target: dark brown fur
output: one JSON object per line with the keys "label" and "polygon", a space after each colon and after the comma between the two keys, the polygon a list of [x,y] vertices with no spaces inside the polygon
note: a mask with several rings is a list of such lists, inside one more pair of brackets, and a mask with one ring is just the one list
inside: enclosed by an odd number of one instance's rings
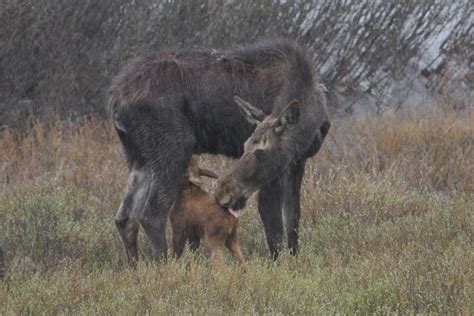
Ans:
{"label": "dark brown fur", "polygon": [[238,220],[225,209],[217,203],[215,197],[202,189],[199,185],[199,166],[193,158],[186,173],[186,182],[180,197],[176,201],[170,213],[170,217],[173,233],[173,237],[172,244],[174,253],[178,258],[182,255],[185,244],[188,239],[193,242],[190,244],[196,248],[198,240],[202,240],[207,252],[209,253],[212,261],[217,262],[222,261],[222,252],[224,247],[228,248],[236,260],[241,264],[244,262],[237,236],[237,230]]}

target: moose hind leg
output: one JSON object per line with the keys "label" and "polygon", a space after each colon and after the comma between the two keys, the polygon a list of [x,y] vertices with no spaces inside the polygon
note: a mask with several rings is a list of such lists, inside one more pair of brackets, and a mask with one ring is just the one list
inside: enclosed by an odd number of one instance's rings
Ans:
{"label": "moose hind leg", "polygon": [[166,225],[168,214],[173,202],[177,195],[178,191],[178,185],[173,186],[169,183],[167,184],[154,178],[150,187],[150,191],[144,208],[139,220],[148,238],[151,243],[155,260],[159,261],[166,258],[168,248],[166,238]]}
{"label": "moose hind leg", "polygon": [[139,221],[152,245],[154,257],[159,260],[167,257],[167,244],[165,230],[170,209],[180,190],[184,179],[184,173],[190,161],[195,142],[193,127],[181,110],[183,101],[178,95],[171,98],[160,98],[159,102],[152,106],[142,106],[135,113],[138,124],[134,126],[137,137],[133,138],[140,151],[140,157],[149,172],[151,180],[147,197],[139,217]]}
{"label": "moose hind leg", "polygon": [[151,167],[153,180],[151,182],[149,193],[142,212],[140,215],[140,223],[144,229],[146,234],[152,245],[154,256],[156,260],[166,259],[167,255],[166,226],[168,215],[173,203],[178,196],[181,188],[184,173],[191,157],[191,152],[192,146],[177,149],[172,146],[168,146],[166,151],[160,151],[161,160],[156,160]]}
{"label": "moose hind leg", "polygon": [[149,180],[146,175],[147,173],[136,168],[132,168],[129,174],[129,177],[127,185],[127,191],[123,200],[117,212],[115,219],[115,223],[125,248],[127,256],[128,264],[131,266],[135,266],[138,259],[138,247],[137,240],[139,228],[139,225],[137,217],[137,211],[143,207],[143,201],[149,189]]}
{"label": "moose hind leg", "polygon": [[115,220],[115,223],[118,230],[126,251],[128,264],[130,266],[135,266],[138,261],[138,245],[137,240],[139,228],[138,222],[130,219],[126,218],[121,220]]}
{"label": "moose hind leg", "polygon": [[261,187],[259,192],[258,201],[259,212],[263,223],[268,246],[273,259],[277,258],[282,247],[284,227],[283,228],[282,211],[282,193],[280,180],[277,179]]}

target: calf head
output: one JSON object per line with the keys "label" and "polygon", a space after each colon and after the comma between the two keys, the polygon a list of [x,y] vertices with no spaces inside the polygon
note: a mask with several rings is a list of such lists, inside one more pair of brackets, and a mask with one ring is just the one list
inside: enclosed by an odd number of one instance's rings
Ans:
{"label": "calf head", "polygon": [[206,176],[208,177],[217,179],[219,177],[215,173],[209,170],[203,169],[200,168],[195,158],[191,158],[191,159],[185,174],[185,179],[190,182],[197,186],[201,186],[202,185],[201,176]]}
{"label": "calf head", "polygon": [[294,152],[295,137],[298,137],[297,124],[300,118],[300,102],[296,100],[290,101],[281,111],[265,116],[263,112],[249,103],[236,96],[234,99],[239,106],[242,113],[250,123],[257,125],[255,131],[244,144],[244,153],[241,157],[228,172],[219,179],[216,195],[219,204],[223,206],[238,209],[245,205],[245,200],[262,185],[272,180],[284,170],[292,159]]}

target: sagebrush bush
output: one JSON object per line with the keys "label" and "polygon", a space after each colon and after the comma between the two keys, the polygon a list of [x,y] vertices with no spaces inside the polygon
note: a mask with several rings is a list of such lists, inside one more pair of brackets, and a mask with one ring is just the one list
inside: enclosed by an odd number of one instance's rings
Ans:
{"label": "sagebrush bush", "polygon": [[[356,121],[347,119],[334,122],[320,153],[308,162],[302,190],[301,250],[297,258],[285,253],[275,262],[270,261],[254,197],[250,200],[239,224],[239,237],[247,263],[245,273],[228,259],[228,266],[211,268],[203,255],[186,252],[182,260],[157,265],[143,259],[136,271],[127,269],[121,243],[112,220],[122,197],[127,175],[126,165],[117,139],[109,123],[90,118],[66,126],[58,120],[49,124],[34,122],[31,128],[21,133],[5,130],[0,137],[0,244],[4,247],[8,266],[7,280],[0,284],[0,313],[82,313],[86,314],[139,313],[281,313],[285,314],[342,313],[348,314],[425,313],[469,314],[472,300],[474,211],[474,119],[471,113],[460,116],[448,109],[433,108],[431,112],[398,117],[389,115]],[[221,173],[233,162],[227,158],[203,155],[200,160],[203,166]],[[141,259],[150,258],[148,242],[141,233],[139,242]],[[216,187],[210,180],[205,183],[210,192]]]}
{"label": "sagebrush bush", "polygon": [[4,193],[0,200],[0,212],[1,216],[0,229],[6,237],[3,246],[7,249],[15,249],[15,256],[31,258],[39,270],[54,269],[58,263],[65,259],[77,260],[86,265],[100,265],[111,262],[120,248],[116,246],[112,232],[115,227],[111,217],[96,211],[101,208],[101,203],[93,196],[80,189],[73,189],[51,185],[43,179],[28,187],[23,187],[13,192]]}
{"label": "sagebrush bush", "polygon": [[[0,4],[0,117],[0,125],[17,126],[31,112],[47,119],[53,111],[65,117],[94,113],[106,116],[103,106],[106,88],[128,58],[151,51],[186,48],[228,48],[266,38],[283,37],[295,39],[309,48],[313,54],[317,70],[332,92],[338,91],[355,101],[354,94],[375,96],[374,100],[385,99],[387,84],[396,90],[411,81],[414,61],[422,59],[416,73],[423,70],[433,92],[442,88],[458,81],[457,90],[465,91],[468,100],[471,71],[472,5],[469,0],[420,2],[416,1],[400,1],[396,3],[365,1],[332,1],[296,0],[278,1],[271,0],[249,1],[170,0],[166,1],[144,0],[133,2],[126,0],[116,0],[112,2],[61,0],[3,0]],[[399,101],[389,99],[394,106]],[[416,79],[417,85],[425,84]]]}

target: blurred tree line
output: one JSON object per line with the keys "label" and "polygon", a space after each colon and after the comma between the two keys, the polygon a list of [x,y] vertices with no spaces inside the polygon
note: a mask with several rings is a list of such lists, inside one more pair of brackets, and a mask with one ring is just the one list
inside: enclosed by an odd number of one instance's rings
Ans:
{"label": "blurred tree line", "polygon": [[225,48],[270,37],[289,37],[307,45],[314,55],[314,59],[322,80],[333,92],[348,97],[359,94],[381,95],[385,86],[404,76],[410,61],[423,56],[427,49],[435,48],[427,61],[422,61],[423,75],[439,81],[446,76],[449,63],[455,57],[470,69],[462,74],[471,90],[473,78],[473,32],[474,6],[471,0],[459,0],[448,2],[442,0],[424,1],[399,0],[395,1],[362,1],[340,0],[331,1],[299,0],[276,1],[268,0],[253,1],[221,0],[117,0],[113,1],[83,0],[2,0],[0,6],[0,126],[13,126],[32,113],[41,117],[47,117],[52,113],[73,117],[93,113],[105,115],[105,92],[111,79],[130,56],[160,49],[198,47]]}

